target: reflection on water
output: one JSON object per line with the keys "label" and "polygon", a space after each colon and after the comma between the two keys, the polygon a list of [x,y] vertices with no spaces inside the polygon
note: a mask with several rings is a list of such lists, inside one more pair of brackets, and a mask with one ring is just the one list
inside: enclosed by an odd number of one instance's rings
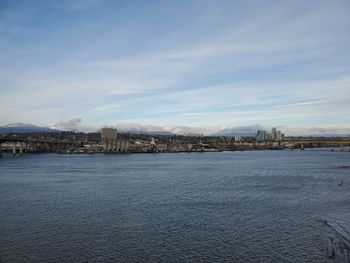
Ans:
{"label": "reflection on water", "polygon": [[324,224],[324,219],[340,222],[344,226],[350,226],[350,178],[349,169],[339,167],[350,166],[350,154],[346,152],[332,152],[328,150],[306,150],[302,151],[277,151],[171,154],[103,155],[25,155],[20,157],[0,159],[0,262],[63,262],[67,261],[82,262],[92,261],[119,262],[192,262],[196,261],[219,262],[331,262],[327,257],[325,239],[335,234]]}

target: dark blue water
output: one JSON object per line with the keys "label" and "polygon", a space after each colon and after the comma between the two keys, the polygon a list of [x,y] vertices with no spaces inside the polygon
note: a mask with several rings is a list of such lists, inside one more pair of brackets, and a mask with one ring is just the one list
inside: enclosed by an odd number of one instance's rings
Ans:
{"label": "dark blue water", "polygon": [[[205,153],[113,155],[70,155],[42,154],[0,159],[0,262],[330,262],[325,251],[325,239],[332,232],[322,221],[326,218],[332,218],[345,224],[350,222],[350,169],[338,167],[350,165],[350,152],[332,152],[328,150],[306,151],[272,151]],[[341,187],[337,185],[342,178],[345,183]]]}

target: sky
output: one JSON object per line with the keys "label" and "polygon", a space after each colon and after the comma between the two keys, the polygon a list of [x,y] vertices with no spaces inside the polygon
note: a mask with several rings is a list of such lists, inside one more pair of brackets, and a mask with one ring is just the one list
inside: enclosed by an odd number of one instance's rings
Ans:
{"label": "sky", "polygon": [[279,1],[261,0],[257,1],[211,0],[108,1],[90,0],[26,1],[0,0],[0,126],[9,123],[20,122],[59,127],[91,129],[107,125],[144,125],[194,127],[244,127],[258,125],[283,127],[290,130],[302,132],[314,128],[350,131],[350,0],[306,1],[291,0]]}

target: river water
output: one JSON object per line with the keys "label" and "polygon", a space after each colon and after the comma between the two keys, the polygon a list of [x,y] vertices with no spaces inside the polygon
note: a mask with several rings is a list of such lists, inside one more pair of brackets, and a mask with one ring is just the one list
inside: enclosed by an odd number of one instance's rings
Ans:
{"label": "river water", "polygon": [[[350,226],[350,152],[333,152],[327,150],[264,151],[207,153],[103,155],[79,155],[33,154],[0,158],[0,262],[306,262],[332,262],[327,256],[325,243],[326,237],[334,235],[323,219],[334,220]],[[343,186],[338,185],[343,179]]]}

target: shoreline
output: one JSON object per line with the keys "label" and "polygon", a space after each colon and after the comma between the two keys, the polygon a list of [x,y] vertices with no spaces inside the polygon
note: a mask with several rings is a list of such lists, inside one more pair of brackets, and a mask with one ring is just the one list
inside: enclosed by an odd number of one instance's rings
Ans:
{"label": "shoreline", "polygon": [[46,154],[69,155],[119,155],[142,154],[170,154],[189,153],[187,154],[196,153],[212,153],[235,152],[244,152],[267,151],[292,151],[315,150],[319,150],[328,149],[332,152],[350,152],[350,149],[342,150],[335,150],[335,147],[320,147],[316,148],[297,149],[281,148],[264,148],[250,149],[228,150],[215,150],[193,151],[162,151],[134,152],[49,152],[51,151],[43,152],[25,152],[21,154],[19,153],[14,154],[10,152],[0,152],[0,158],[19,156],[30,154],[38,155],[41,154]]}

